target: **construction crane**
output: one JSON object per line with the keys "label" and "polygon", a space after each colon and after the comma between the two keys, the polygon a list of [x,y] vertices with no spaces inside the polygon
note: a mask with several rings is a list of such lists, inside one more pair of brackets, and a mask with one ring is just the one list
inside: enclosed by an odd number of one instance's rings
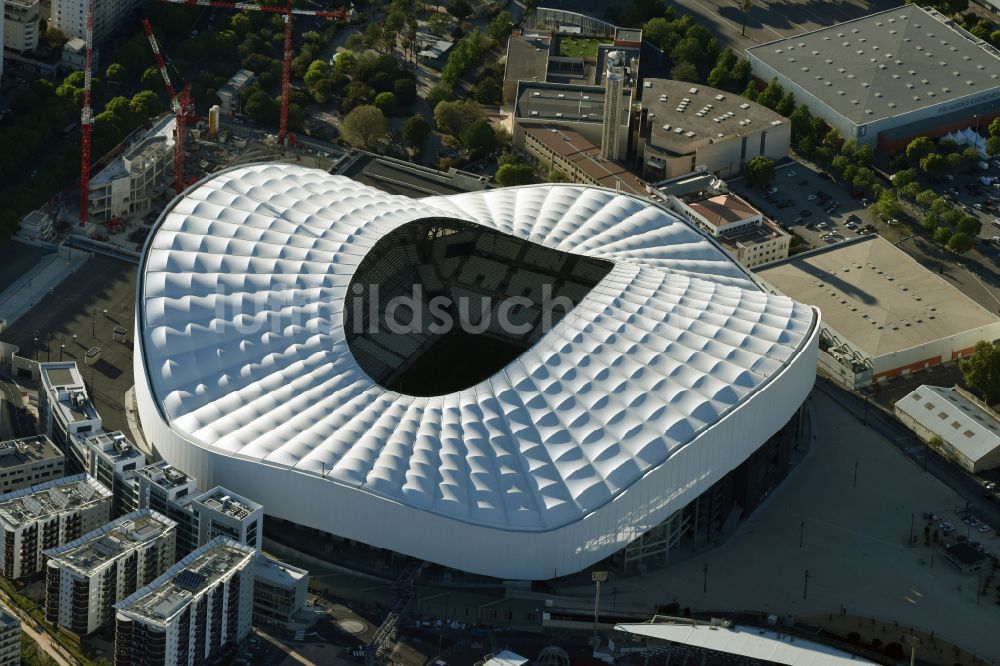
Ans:
{"label": "construction crane", "polygon": [[285,7],[258,5],[242,2],[228,2],[220,0],[160,0],[176,4],[213,7],[231,9],[269,12],[283,15],[285,26],[283,55],[282,81],[278,139],[279,145],[284,146],[289,137],[288,124],[288,112],[291,82],[292,42],[292,15],[300,15],[334,19],[335,20],[349,21],[354,9],[348,10],[342,7],[332,10],[309,10],[293,8],[292,0],[288,0]]}
{"label": "construction crane", "polygon": [[176,93],[168,73],[164,59],[151,25],[148,20],[143,19],[142,23],[166,88],[170,101],[170,105],[175,115],[175,128],[176,136],[174,148],[174,185],[176,193],[181,193],[185,186],[184,178],[185,170],[185,144],[187,120],[194,117],[194,103],[189,93],[190,87],[186,85],[180,94]]}
{"label": "construction crane", "polygon": [[87,6],[85,38],[85,57],[83,103],[81,114],[81,129],[82,133],[80,187],[80,227],[87,227],[89,212],[89,196],[91,137],[93,121],[93,114],[91,106],[92,55],[93,41],[93,0],[89,0]]}

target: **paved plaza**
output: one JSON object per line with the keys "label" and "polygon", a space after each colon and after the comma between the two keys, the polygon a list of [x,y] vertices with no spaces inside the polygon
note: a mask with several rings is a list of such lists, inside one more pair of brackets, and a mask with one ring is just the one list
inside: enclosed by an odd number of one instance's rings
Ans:
{"label": "paved plaza", "polygon": [[[989,662],[1000,662],[1000,644],[994,633],[979,630],[986,626],[1000,627],[1000,610],[992,590],[977,602],[977,576],[962,574],[936,551],[924,545],[922,513],[934,511],[961,528],[959,535],[967,529],[953,509],[965,503],[958,495],[901,454],[894,446],[860,423],[822,393],[814,392],[811,400],[816,436],[807,457],[754,515],[729,540],[717,549],[639,578],[615,581],[618,607],[647,607],[676,601],[693,609],[756,610],[813,618],[842,613],[872,617],[925,631],[967,649]],[[984,536],[971,529],[970,539],[980,541],[994,553],[1000,552],[1000,541],[994,532]],[[912,514],[917,544],[908,547]],[[592,595],[592,587],[572,591]]]}

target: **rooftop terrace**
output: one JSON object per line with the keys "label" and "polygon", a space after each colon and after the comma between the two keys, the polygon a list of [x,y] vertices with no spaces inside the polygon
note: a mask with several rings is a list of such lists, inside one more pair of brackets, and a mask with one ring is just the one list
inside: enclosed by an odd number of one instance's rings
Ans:
{"label": "rooftop terrace", "polygon": [[62,452],[54,446],[47,436],[43,435],[34,436],[0,442],[0,468],[9,468],[64,456]]}
{"label": "rooftop terrace", "polygon": [[58,562],[73,569],[82,575],[88,577],[105,564],[125,555],[174,528],[177,523],[154,511],[145,509],[124,516],[108,524],[58,548],[46,551],[46,555]]}
{"label": "rooftop terrace", "polygon": [[111,492],[87,474],[80,474],[38,484],[0,496],[0,516],[5,522],[14,527],[45,519],[65,511],[81,509],[111,497]]}

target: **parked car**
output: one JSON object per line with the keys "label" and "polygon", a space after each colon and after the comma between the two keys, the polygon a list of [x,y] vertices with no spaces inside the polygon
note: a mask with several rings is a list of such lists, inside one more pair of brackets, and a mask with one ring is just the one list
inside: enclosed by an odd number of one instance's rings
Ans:
{"label": "parked car", "polygon": [[788,177],[794,177],[798,174],[797,173],[795,170],[791,170],[786,173],[787,178]]}

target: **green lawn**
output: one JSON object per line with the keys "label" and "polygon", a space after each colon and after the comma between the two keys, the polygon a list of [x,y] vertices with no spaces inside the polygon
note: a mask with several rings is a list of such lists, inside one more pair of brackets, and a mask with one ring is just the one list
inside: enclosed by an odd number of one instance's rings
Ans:
{"label": "green lawn", "polygon": [[591,38],[577,38],[564,36],[560,38],[559,45],[559,55],[565,57],[583,58],[592,57],[596,57],[598,48],[602,41]]}

